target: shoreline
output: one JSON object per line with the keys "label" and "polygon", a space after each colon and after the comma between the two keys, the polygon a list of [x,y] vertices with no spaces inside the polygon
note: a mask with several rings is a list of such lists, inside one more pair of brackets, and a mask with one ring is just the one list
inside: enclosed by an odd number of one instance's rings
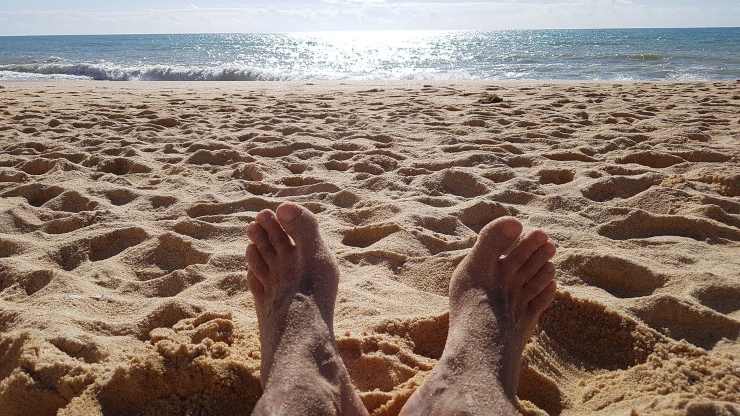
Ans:
{"label": "shoreline", "polygon": [[425,84],[437,86],[448,85],[459,85],[475,87],[489,84],[509,86],[530,85],[596,85],[635,84],[691,84],[740,83],[740,79],[734,80],[587,80],[572,80],[562,79],[540,80],[535,79],[529,80],[461,80],[452,79],[448,80],[309,80],[253,81],[143,81],[139,80],[121,81],[99,80],[0,80],[0,85],[5,84],[21,86],[25,85],[34,86],[40,84],[46,84],[64,86],[83,86],[88,85],[99,86],[118,85],[127,87],[139,85],[149,85],[153,87],[178,85],[184,88],[190,86],[205,86],[234,85],[246,87],[251,85],[262,87],[272,85],[311,86],[321,87],[354,86],[399,86],[408,85],[417,86]]}

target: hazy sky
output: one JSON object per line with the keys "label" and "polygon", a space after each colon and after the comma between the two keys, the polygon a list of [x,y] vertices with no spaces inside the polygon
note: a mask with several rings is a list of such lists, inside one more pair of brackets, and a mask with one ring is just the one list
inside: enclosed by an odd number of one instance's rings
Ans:
{"label": "hazy sky", "polygon": [[0,5],[0,35],[45,34],[156,33],[225,32],[261,32],[394,29],[491,29],[643,27],[740,26],[740,0],[461,0],[179,0],[1,0]]}

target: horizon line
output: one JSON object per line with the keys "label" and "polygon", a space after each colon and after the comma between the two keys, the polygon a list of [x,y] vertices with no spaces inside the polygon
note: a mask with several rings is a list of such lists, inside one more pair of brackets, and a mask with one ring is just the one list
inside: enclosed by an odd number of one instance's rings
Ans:
{"label": "horizon line", "polygon": [[24,34],[0,35],[0,38],[17,37],[41,37],[82,36],[145,36],[160,35],[164,36],[175,35],[222,35],[245,34],[298,34],[317,33],[350,32],[360,33],[365,32],[484,32],[504,32],[527,31],[575,30],[623,30],[672,29],[740,29],[740,26],[667,26],[645,27],[635,26],[633,27],[608,27],[554,28],[517,28],[495,29],[366,29],[360,30],[330,29],[310,31],[276,31],[232,32],[158,32],[138,33],[134,32],[100,33],[96,34],[74,33],[36,34]]}

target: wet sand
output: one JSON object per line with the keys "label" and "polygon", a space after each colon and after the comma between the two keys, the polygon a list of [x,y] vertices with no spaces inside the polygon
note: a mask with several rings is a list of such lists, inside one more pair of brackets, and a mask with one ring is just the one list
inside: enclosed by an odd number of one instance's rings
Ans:
{"label": "wet sand", "polygon": [[559,246],[555,261],[560,292],[527,348],[519,396],[523,409],[534,414],[593,415],[669,414],[728,415],[740,413],[740,301],[740,83],[434,83],[190,83],[0,82],[0,415],[248,415],[261,393],[256,319],[244,272],[245,226],[260,211],[290,199],[315,211],[343,272],[336,314],[339,348],[356,386],[372,415],[394,415],[435,364],[446,339],[447,288],[451,272],[473,244],[477,230],[502,215],[515,215],[528,227],[542,227]]}

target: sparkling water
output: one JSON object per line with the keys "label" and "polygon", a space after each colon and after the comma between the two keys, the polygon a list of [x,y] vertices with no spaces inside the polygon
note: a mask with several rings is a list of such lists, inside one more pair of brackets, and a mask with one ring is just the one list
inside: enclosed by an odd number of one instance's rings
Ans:
{"label": "sparkling water", "polygon": [[434,80],[469,79],[514,80],[518,79],[605,80],[717,80],[740,79],[740,28],[707,28],[701,29],[538,30],[483,32],[446,31],[442,32],[399,31],[262,34],[208,34],[0,37],[0,80],[27,79],[161,80],[189,81],[194,80]]}

